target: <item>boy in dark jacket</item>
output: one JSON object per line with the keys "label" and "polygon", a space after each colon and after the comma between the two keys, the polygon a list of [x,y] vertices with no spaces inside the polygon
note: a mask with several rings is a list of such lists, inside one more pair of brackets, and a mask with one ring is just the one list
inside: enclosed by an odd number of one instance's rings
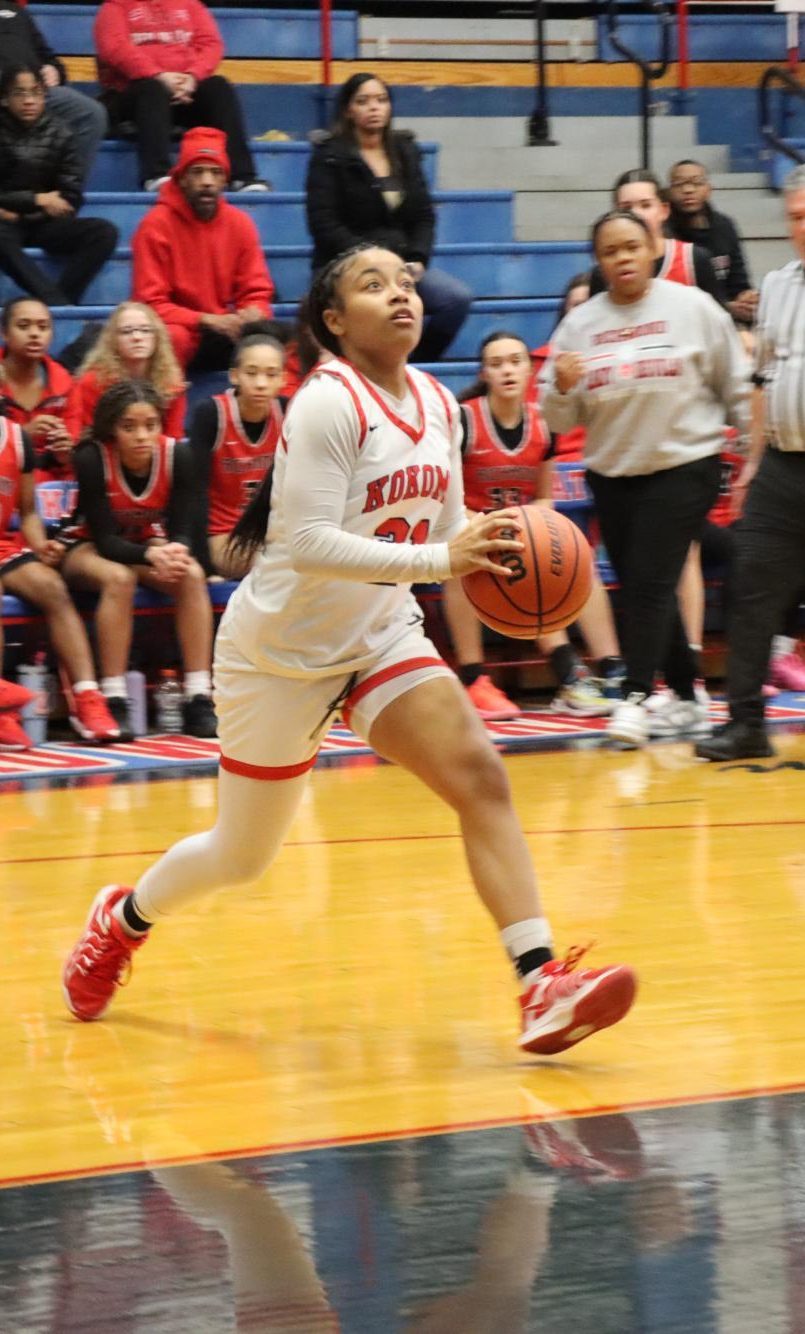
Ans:
{"label": "boy in dark jacket", "polygon": [[106,133],[108,122],[106,110],[99,102],[67,85],[65,67],[48,44],[24,5],[14,0],[4,0],[0,12],[0,77],[12,66],[24,65],[33,68],[41,74],[46,90],[46,107],[49,113],[63,122],[72,133],[79,162],[79,172],[82,185],[86,180],[100,142]]}
{"label": "boy in dark jacket", "polygon": [[[80,167],[71,132],[48,115],[45,109],[45,84],[39,71],[31,67],[9,66],[0,79],[0,269],[27,292],[49,305],[76,305],[88,284],[114,251],[118,235],[116,226],[104,219],[75,217],[83,201]],[[49,254],[67,256],[58,282],[53,282],[24,251],[25,246],[39,246]]]}
{"label": "boy in dark jacket", "polygon": [[714,210],[710,203],[712,188],[705,166],[689,158],[675,163],[670,172],[669,191],[672,208],[670,222],[673,235],[680,240],[692,242],[710,253],[718,281],[720,298],[738,323],[752,325],[759,295],[752,287],[738,231],[730,217]]}

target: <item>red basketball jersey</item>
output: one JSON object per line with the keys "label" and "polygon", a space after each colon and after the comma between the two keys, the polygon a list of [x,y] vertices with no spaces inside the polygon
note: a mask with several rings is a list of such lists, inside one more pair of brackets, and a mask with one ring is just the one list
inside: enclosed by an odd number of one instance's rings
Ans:
{"label": "red basketball jersey", "polygon": [[719,526],[727,526],[733,522],[733,517],[731,513],[732,493],[746,463],[746,459],[740,455],[725,450],[720,456],[721,468],[721,475],[718,499],[707,516],[710,522]]}
{"label": "red basketball jersey", "polygon": [[523,434],[520,445],[514,449],[507,448],[498,434],[486,395],[463,403],[467,430],[463,462],[465,504],[474,511],[487,511],[512,505],[527,504],[534,500],[536,494],[537,470],[550,449],[550,434],[536,405],[530,402],[524,404]]}
{"label": "red basketball jersey", "polygon": [[667,239],[663,261],[657,276],[662,279],[684,285],[697,286],[694,264],[693,244],[675,239]]}
{"label": "red basketball jersey", "polygon": [[236,395],[230,390],[214,397],[218,413],[218,430],[211,458],[208,497],[209,512],[208,529],[210,534],[228,533],[232,531],[256,488],[260,486],[268,470],[272,467],[284,415],[280,405],[275,399],[259,439],[252,443],[244,431]]}
{"label": "red basketball jersey", "polygon": [[152,457],[151,471],[146,485],[140,496],[131,491],[124,475],[117,452],[113,447],[103,444],[101,448],[107,498],[118,526],[120,536],[132,542],[144,544],[153,539],[167,537],[166,520],[173,482],[173,468],[175,440],[161,435]]}
{"label": "red basketball jersey", "polygon": [[26,549],[22,534],[18,530],[10,531],[10,525],[13,517],[19,508],[21,478],[23,474],[25,459],[21,427],[4,418],[0,418],[0,565]]}

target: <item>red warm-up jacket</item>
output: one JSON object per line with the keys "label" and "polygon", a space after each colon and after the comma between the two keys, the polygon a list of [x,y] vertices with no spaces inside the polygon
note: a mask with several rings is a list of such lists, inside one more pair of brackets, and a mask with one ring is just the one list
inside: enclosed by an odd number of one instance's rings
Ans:
{"label": "red warm-up jacket", "polygon": [[161,188],[157,202],[140,223],[133,238],[133,299],[151,306],[166,324],[196,330],[202,313],[225,314],[254,305],[270,318],[274,290],[255,225],[247,213],[221,198],[215,216],[208,222],[197,218],[176,183],[172,179]]}
{"label": "red warm-up jacket", "polygon": [[94,36],[100,83],[106,89],[122,90],[132,81],[171,72],[192,74],[198,82],[211,76],[222,59],[224,47],[215,19],[201,0],[104,0],[94,21]]}

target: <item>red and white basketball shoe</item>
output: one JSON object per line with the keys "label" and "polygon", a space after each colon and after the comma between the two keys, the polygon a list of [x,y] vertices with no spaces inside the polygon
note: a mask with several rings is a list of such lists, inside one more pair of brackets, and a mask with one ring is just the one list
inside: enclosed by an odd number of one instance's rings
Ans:
{"label": "red and white basketball shoe", "polygon": [[622,964],[599,969],[575,968],[588,947],[572,947],[564,960],[554,960],[526,976],[520,1000],[522,1012],[522,1030],[518,1043],[522,1050],[543,1055],[560,1053],[598,1031],[619,1022],[632,1006],[637,988],[637,978],[633,969]]}
{"label": "red and white basketball shoe", "polygon": [[64,997],[68,1007],[77,1018],[86,1021],[99,1019],[108,1007],[117,988],[127,983],[130,972],[132,953],[146,941],[146,935],[135,938],[128,936],[112,913],[113,908],[131,891],[126,887],[111,884],[100,891],[93,902],[82,935],[65,963],[62,979]]}

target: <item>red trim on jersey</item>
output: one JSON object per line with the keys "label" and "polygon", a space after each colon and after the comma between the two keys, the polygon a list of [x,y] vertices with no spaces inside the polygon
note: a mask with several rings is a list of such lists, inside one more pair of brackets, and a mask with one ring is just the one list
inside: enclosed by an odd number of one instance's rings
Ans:
{"label": "red trim on jersey", "polygon": [[420,394],[415,382],[406,369],[405,375],[406,383],[415,400],[419,414],[420,424],[418,429],[411,426],[399,417],[390,409],[376,389],[368,379],[350,363],[346,363],[357,377],[362,385],[374,400],[387,418],[416,444],[424,437],[426,421],[424,408]]}
{"label": "red trim on jersey", "polygon": [[675,238],[668,238],[666,242],[665,253],[658,277],[665,280],[688,286],[697,286],[693,250],[693,243],[681,241]]}
{"label": "red trim on jersey", "polygon": [[406,660],[388,667],[368,677],[358,685],[350,693],[341,711],[342,720],[349,727],[351,715],[357,703],[374,689],[399,676],[427,667],[436,665],[448,667],[441,657],[421,657]]}
{"label": "red trim on jersey", "polygon": [[220,761],[220,767],[225,770],[242,776],[262,781],[270,781],[285,780],[300,776],[312,768],[316,762],[317,754],[314,754],[310,759],[295,765],[279,766],[267,766],[248,764],[222,755]]}
{"label": "red trim on jersey", "polygon": [[[342,383],[351,395],[358,416],[360,429],[360,437],[358,443],[358,449],[362,447],[368,431],[368,425],[364,411],[354,386],[350,384],[346,377],[335,370],[329,369],[325,366],[314,368],[317,373],[328,375]],[[287,452],[287,443],[283,438],[283,442]]]}
{"label": "red trim on jersey", "polygon": [[444,388],[437,379],[427,372],[421,372],[427,379],[441,400],[445,412],[448,428],[451,432],[453,427],[453,422],[448,400],[445,393]]}

